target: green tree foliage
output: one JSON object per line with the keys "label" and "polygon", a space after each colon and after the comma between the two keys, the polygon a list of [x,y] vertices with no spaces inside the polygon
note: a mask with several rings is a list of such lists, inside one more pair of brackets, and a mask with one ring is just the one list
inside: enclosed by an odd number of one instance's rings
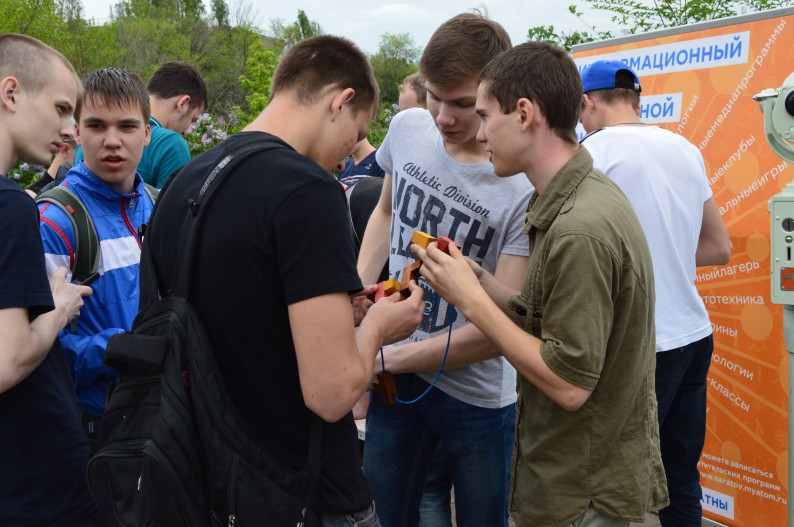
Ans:
{"label": "green tree foliage", "polygon": [[176,19],[189,17],[198,18],[204,14],[204,6],[202,0],[124,0],[121,2],[123,11],[126,16],[153,18],[157,18]]}
{"label": "green tree foliage", "polygon": [[381,101],[389,103],[396,103],[399,97],[398,86],[406,76],[417,71],[418,67],[417,63],[421,54],[420,48],[416,46],[409,33],[391,34],[387,32],[381,36],[378,52],[369,58],[381,93]]}
{"label": "green tree foliage", "polygon": [[[609,38],[613,36],[609,31],[604,32],[598,31],[593,27],[589,27],[587,31],[571,30],[556,30],[554,25],[548,25],[546,26],[537,26],[533,27],[528,30],[528,40],[533,41],[546,41],[555,43],[570,52],[575,45],[596,40],[601,40]],[[568,8],[570,13],[576,16],[581,21],[586,24],[576,5],[570,5]]]}
{"label": "green tree foliage", "polygon": [[229,28],[229,9],[225,0],[212,0],[211,5],[211,10],[213,19],[219,28]]}
{"label": "green tree foliage", "polygon": [[398,111],[397,104],[387,102],[380,100],[377,113],[369,128],[368,135],[368,140],[373,146],[378,147],[382,144],[388,130],[389,125],[393,117]]}
{"label": "green tree foliage", "polygon": [[115,28],[110,25],[92,25],[84,20],[75,20],[69,25],[68,38],[62,39],[60,43],[53,42],[49,43],[64,54],[70,60],[76,71],[81,77],[98,68],[119,63],[119,49],[116,42]]}
{"label": "green tree foliage", "polygon": [[315,36],[324,34],[321,26],[315,21],[310,20],[303,10],[298,10],[297,20],[287,25],[282,19],[275,18],[270,21],[268,33],[274,47],[279,49],[282,52],[292,45],[302,40]]}
{"label": "green tree foliage", "polygon": [[59,50],[72,61],[78,74],[82,75],[98,67],[116,63],[117,55],[112,28],[101,26],[94,26],[82,19],[82,7],[79,0],[1,0],[0,5],[0,33],[21,33],[37,38]]}
{"label": "green tree foliage", "polygon": [[233,27],[229,26],[220,31],[213,32],[207,46],[200,55],[197,64],[205,79],[210,98],[210,106],[215,112],[225,113],[236,107],[245,106],[250,89],[240,82],[240,77],[246,74],[248,63],[252,56],[263,51],[264,47],[261,37],[255,30],[245,27]]}
{"label": "green tree foliage", "polygon": [[[611,22],[621,27],[624,34],[634,34],[723,18],[747,12],[760,11],[790,5],[790,0],[583,0],[584,4],[597,11],[611,13]],[[586,23],[578,5],[570,5],[568,10],[588,27],[587,31],[569,30],[557,31],[554,26],[538,26],[528,29],[528,40],[543,40],[553,42],[570,51],[573,46],[582,43],[614,37],[611,31],[600,31]]]}
{"label": "green tree foliage", "polygon": [[253,54],[248,60],[246,66],[246,73],[239,78],[240,85],[250,93],[245,97],[249,110],[249,116],[254,117],[262,111],[269,101],[272,77],[278,63],[278,59],[277,50],[273,48],[267,48]]}
{"label": "green tree foliage", "polygon": [[65,28],[65,22],[59,12],[59,3],[55,0],[1,0],[0,5],[0,32],[25,34],[50,43]]}
{"label": "green tree foliage", "polygon": [[248,119],[253,119],[269,102],[272,78],[281,56],[288,47],[304,39],[323,34],[323,30],[317,22],[310,20],[303,10],[299,10],[296,21],[289,24],[280,19],[271,19],[268,38],[253,50],[246,60],[245,72],[238,77],[240,86],[248,92],[245,98],[249,110]]}
{"label": "green tree foliage", "polygon": [[656,0],[652,1],[634,0],[585,0],[593,9],[612,13],[611,21],[626,29],[628,34],[641,33],[658,29],[682,26],[698,22],[714,20],[737,15],[745,11],[761,11],[788,4],[787,0]]}

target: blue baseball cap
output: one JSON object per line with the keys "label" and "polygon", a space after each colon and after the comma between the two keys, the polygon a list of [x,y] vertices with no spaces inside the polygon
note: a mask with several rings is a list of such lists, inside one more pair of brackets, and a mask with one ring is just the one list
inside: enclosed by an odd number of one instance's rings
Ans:
{"label": "blue baseball cap", "polygon": [[[638,93],[642,92],[639,79],[635,72],[625,63],[621,61],[612,60],[608,61],[600,60],[593,63],[583,69],[581,75],[583,86],[583,93],[587,93],[595,90],[620,88],[632,90]],[[633,77],[633,83],[625,82],[621,83],[617,81],[617,74],[621,71],[628,71]]]}

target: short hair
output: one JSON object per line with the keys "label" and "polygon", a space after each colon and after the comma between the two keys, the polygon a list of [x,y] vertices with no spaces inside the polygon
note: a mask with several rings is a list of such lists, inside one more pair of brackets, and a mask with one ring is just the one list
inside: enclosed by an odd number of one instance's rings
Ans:
{"label": "short hair", "polygon": [[404,88],[406,87],[412,89],[416,94],[417,100],[423,107],[427,107],[427,90],[424,84],[424,81],[418,72],[409,75],[405,77],[404,81],[400,84],[400,88]]}
{"label": "short hair", "polygon": [[146,89],[150,95],[154,95],[162,99],[167,99],[177,96],[190,95],[189,109],[201,107],[206,109],[208,105],[208,96],[205,82],[197,68],[187,62],[169,62],[158,68],[149,80]]}
{"label": "short hair", "polygon": [[486,93],[496,99],[505,115],[515,110],[518,99],[526,98],[539,108],[546,120],[550,129],[559,137],[568,142],[577,143],[575,130],[579,117],[579,110],[583,91],[581,79],[577,67],[565,50],[551,43],[534,41],[521,44],[495,58],[485,67],[480,76],[480,82],[487,82]]}
{"label": "short hair", "polygon": [[327,35],[321,35],[304,40],[290,47],[281,60],[273,76],[271,84],[271,98],[276,96],[279,92],[293,90],[299,103],[306,105],[313,104],[332,88],[351,88],[356,92],[350,104],[355,113],[362,109],[371,110],[379,99],[379,89],[367,56],[352,42],[346,38]]}
{"label": "short hair", "polygon": [[75,120],[79,122],[82,106],[89,101],[92,105],[103,104],[109,108],[114,109],[138,105],[147,124],[150,116],[150,108],[149,97],[142,80],[137,74],[112,67],[94,70],[84,77],[83,82],[84,96],[78,103],[74,113]]}
{"label": "short hair", "polygon": [[46,86],[52,75],[52,65],[53,61],[61,64],[73,74],[75,83],[78,90],[78,101],[81,89],[80,80],[70,62],[58,51],[38,40],[27,35],[15,34],[2,34],[0,38],[0,79],[12,76],[18,80],[25,91],[32,94],[37,94]]}
{"label": "short hair", "polygon": [[512,46],[509,35],[501,25],[478,14],[462,13],[445,22],[433,33],[420,59],[420,74],[426,80],[441,86],[448,86],[458,83],[478,74],[489,61]]}
{"label": "short hair", "polygon": [[[595,97],[607,105],[613,105],[617,103],[629,104],[637,111],[640,107],[640,94],[636,91],[632,89],[620,88],[613,88],[611,89],[601,89],[588,92],[588,96]],[[634,82],[634,74],[627,70],[621,70],[616,73],[616,84],[627,85],[632,85]]]}

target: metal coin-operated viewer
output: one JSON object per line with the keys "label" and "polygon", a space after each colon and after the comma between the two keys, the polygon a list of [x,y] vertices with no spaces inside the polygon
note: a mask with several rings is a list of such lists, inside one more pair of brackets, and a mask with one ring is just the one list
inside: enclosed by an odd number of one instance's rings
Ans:
{"label": "metal coin-operated viewer", "polygon": [[[781,192],[770,199],[768,207],[771,217],[770,241],[772,254],[771,269],[771,302],[784,305],[784,331],[785,345],[789,354],[788,367],[788,392],[789,408],[788,431],[788,527],[794,527],[794,507],[792,503],[794,492],[794,445],[792,441],[794,434],[794,418],[791,413],[794,408],[794,317],[794,258],[792,254],[794,247],[794,183],[789,183]],[[784,82],[782,88],[765,90],[753,97],[759,103],[764,116],[764,135],[772,150],[785,161],[794,164],[794,72]]]}

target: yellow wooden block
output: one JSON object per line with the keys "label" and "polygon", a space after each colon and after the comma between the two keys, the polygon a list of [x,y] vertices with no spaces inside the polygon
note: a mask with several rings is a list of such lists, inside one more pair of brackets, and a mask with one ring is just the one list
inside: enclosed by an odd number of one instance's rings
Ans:
{"label": "yellow wooden block", "polygon": [[436,241],[436,238],[424,232],[420,231],[415,231],[411,239],[411,243],[416,244],[420,246],[426,250],[429,244]]}
{"label": "yellow wooden block", "polygon": [[383,290],[384,292],[384,296],[389,296],[396,292],[399,292],[401,288],[400,282],[394,278],[390,278],[384,282],[384,286]]}

